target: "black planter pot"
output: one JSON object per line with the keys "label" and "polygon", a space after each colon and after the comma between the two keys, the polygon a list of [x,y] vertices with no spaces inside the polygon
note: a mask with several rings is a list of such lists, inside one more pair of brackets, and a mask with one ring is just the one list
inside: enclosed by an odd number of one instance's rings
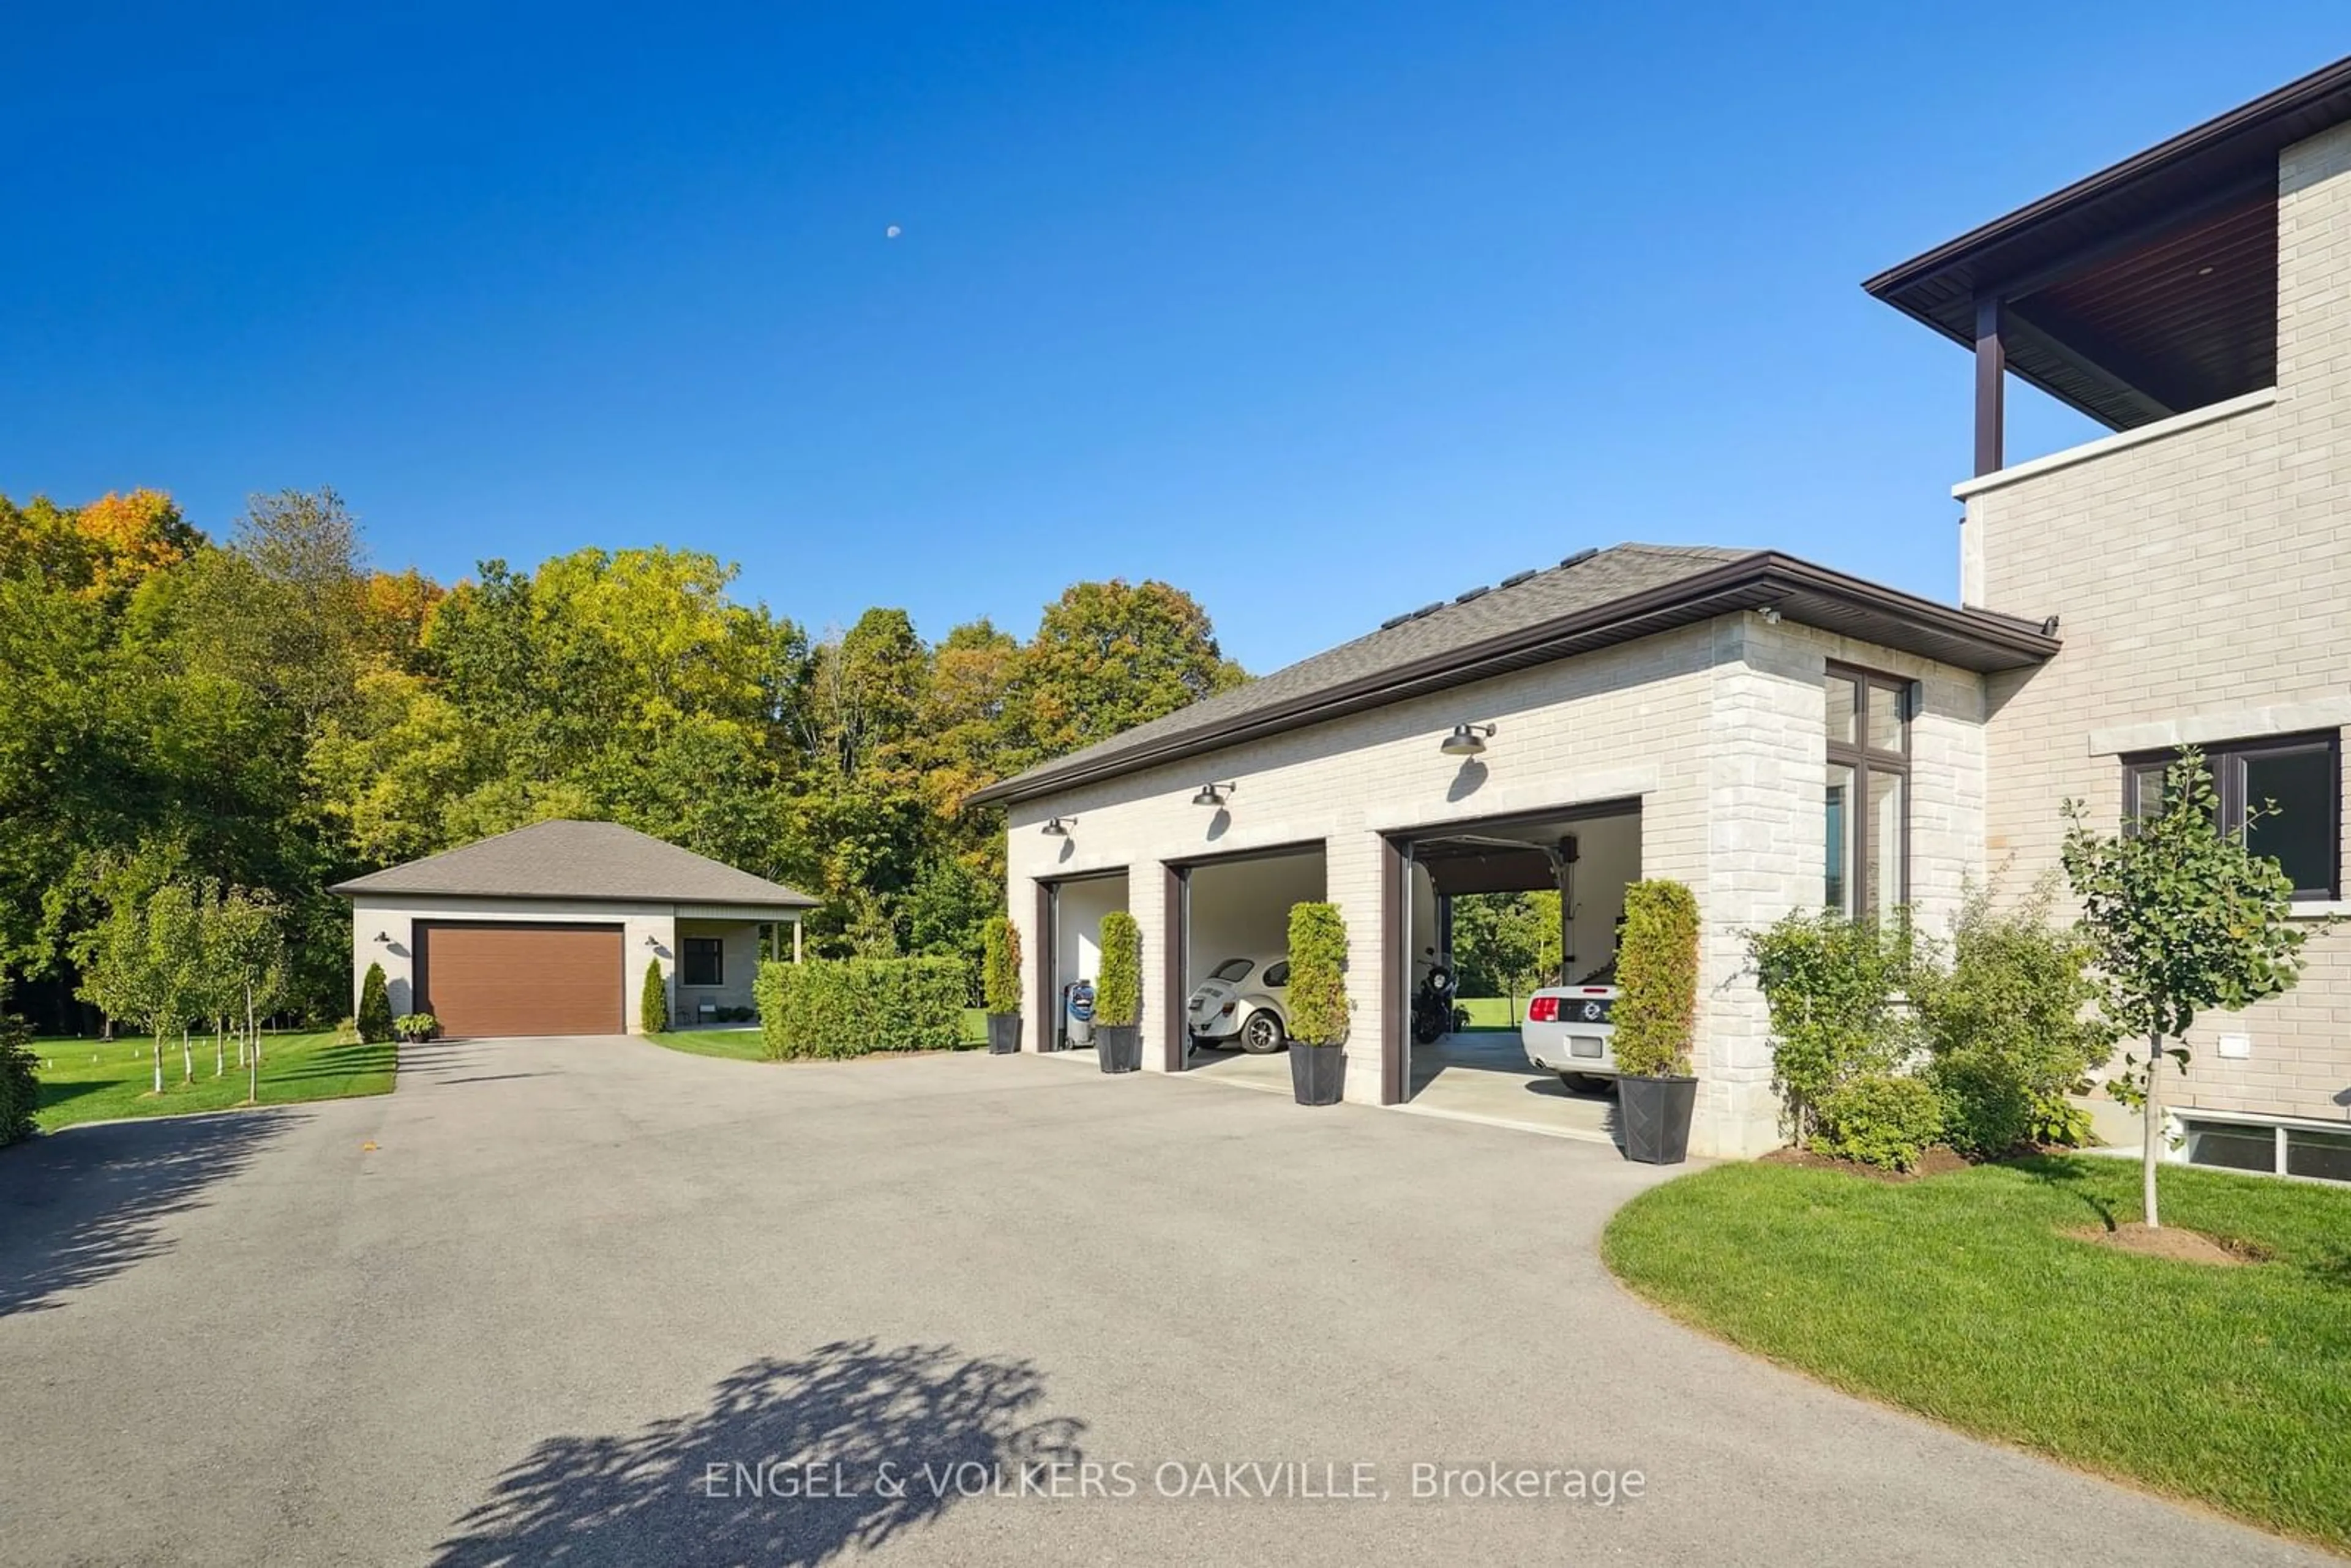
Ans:
{"label": "black planter pot", "polygon": [[1301,1105],[1331,1105],[1342,1102],[1344,1078],[1344,1047],[1334,1045],[1305,1045],[1293,1040],[1288,1048],[1295,1102]]}
{"label": "black planter pot", "polygon": [[1691,1076],[1653,1077],[1620,1075],[1617,1081],[1619,1113],[1625,1156],[1634,1161],[1658,1165],[1682,1163],[1686,1158],[1698,1080]]}
{"label": "black planter pot", "polygon": [[1137,1071],[1141,1064],[1140,1025],[1097,1025],[1095,1030],[1098,1060],[1102,1071],[1113,1073]]}
{"label": "black planter pot", "polygon": [[1009,1054],[1019,1052],[1022,1017],[1018,1013],[988,1013],[987,1017],[988,1042],[990,1054]]}

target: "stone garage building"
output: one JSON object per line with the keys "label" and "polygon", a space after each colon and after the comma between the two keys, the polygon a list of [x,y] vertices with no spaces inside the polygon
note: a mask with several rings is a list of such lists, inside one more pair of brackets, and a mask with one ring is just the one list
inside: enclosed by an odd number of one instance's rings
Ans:
{"label": "stone garage building", "polygon": [[[1009,904],[1029,957],[1029,1049],[1060,1045],[1061,986],[1091,973],[1100,915],[1123,906],[1143,931],[1145,1067],[1168,1072],[1221,1064],[1191,1046],[1184,999],[1212,966],[1239,956],[1279,957],[1287,904],[1327,896],[1343,914],[1351,941],[1347,1099],[1383,1105],[1416,1100],[1431,1075],[1480,1043],[1469,1035],[1416,1044],[1406,1026],[1414,984],[1431,949],[1444,950],[1447,894],[1556,885],[1564,894],[1570,978],[1606,967],[1627,883],[1671,877],[1697,892],[1704,921],[1694,1150],[1710,1154],[1758,1153],[1779,1143],[1764,1007],[1743,970],[1742,932],[1827,902],[1861,914],[1908,904],[1930,919],[1952,910],[1981,860],[1986,676],[2038,665],[2059,648],[2040,622],[1936,603],[1772,552],[1634,544],[1584,554],[1395,620],[1360,639],[995,786],[980,796],[1008,805]],[[1510,1087],[1521,1106],[1560,1088],[1520,1061]]]}
{"label": "stone garage building", "polygon": [[613,823],[560,821],[541,823],[341,883],[332,890],[352,902],[354,998],[370,964],[384,967],[393,1013],[431,1012],[452,1037],[609,1034],[631,1030],[647,964],[664,970],[673,1019],[688,1024],[752,1002],[752,982],[762,954],[797,955],[799,920],[816,902],[805,894]]}

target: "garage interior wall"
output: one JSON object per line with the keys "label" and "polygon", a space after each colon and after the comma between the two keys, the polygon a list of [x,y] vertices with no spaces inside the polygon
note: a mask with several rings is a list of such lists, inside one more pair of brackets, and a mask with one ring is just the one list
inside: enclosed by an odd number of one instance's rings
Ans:
{"label": "garage interior wall", "polygon": [[1054,956],[1058,985],[1064,986],[1080,979],[1093,980],[1099,977],[1101,960],[1100,925],[1106,914],[1128,909],[1128,878],[1123,874],[1065,883],[1059,889],[1057,946]]}
{"label": "garage interior wall", "polygon": [[1579,858],[1571,871],[1573,899],[1567,920],[1569,951],[1573,956],[1565,979],[1572,984],[1609,962],[1614,956],[1616,919],[1623,912],[1625,888],[1641,878],[1641,820],[1636,814],[1577,822],[1566,829],[1576,836]]}
{"label": "garage interior wall", "polygon": [[1235,956],[1268,961],[1286,954],[1290,910],[1296,903],[1322,901],[1326,893],[1325,854],[1319,849],[1297,854],[1196,865],[1190,870],[1189,911],[1186,989],[1196,987],[1217,964]]}
{"label": "garage interior wall", "polygon": [[[1403,936],[1408,946],[1403,971],[1408,986],[1417,985],[1434,949],[1437,956],[1442,957],[1438,898],[1426,866],[1416,862],[1409,865],[1410,896],[1408,913],[1409,924]],[[1409,1010],[1408,996],[1405,1007]]]}

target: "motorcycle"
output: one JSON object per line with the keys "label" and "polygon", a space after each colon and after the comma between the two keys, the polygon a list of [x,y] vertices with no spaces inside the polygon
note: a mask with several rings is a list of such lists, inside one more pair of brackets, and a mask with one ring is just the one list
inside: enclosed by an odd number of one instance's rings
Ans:
{"label": "motorcycle", "polygon": [[1434,949],[1425,949],[1426,967],[1416,985],[1412,1006],[1412,1039],[1416,1045],[1431,1044],[1462,1022],[1452,1003],[1455,978],[1450,968],[1437,960]]}

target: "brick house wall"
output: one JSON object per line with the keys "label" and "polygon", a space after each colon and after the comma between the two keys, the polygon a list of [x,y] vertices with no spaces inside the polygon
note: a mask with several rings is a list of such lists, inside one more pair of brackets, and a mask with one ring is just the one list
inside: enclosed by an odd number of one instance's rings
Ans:
{"label": "brick house wall", "polygon": [[[1963,484],[1962,600],[2025,617],[2060,614],[2064,651],[2043,669],[1988,678],[1986,862],[2015,888],[2057,865],[2064,799],[2081,798],[2106,825],[2122,813],[2121,753],[2189,741],[2210,742],[2337,727],[2351,721],[2351,126],[2291,147],[2279,161],[2279,371],[2274,392],[2258,392]],[[2207,1109],[2338,1120],[2351,1114],[2351,934],[2327,934],[2310,944],[2310,966],[2297,991],[2199,1028],[2193,1068],[2168,1097]],[[2222,1061],[2210,1048],[2220,1029],[2251,1035],[2251,1058]]]}

